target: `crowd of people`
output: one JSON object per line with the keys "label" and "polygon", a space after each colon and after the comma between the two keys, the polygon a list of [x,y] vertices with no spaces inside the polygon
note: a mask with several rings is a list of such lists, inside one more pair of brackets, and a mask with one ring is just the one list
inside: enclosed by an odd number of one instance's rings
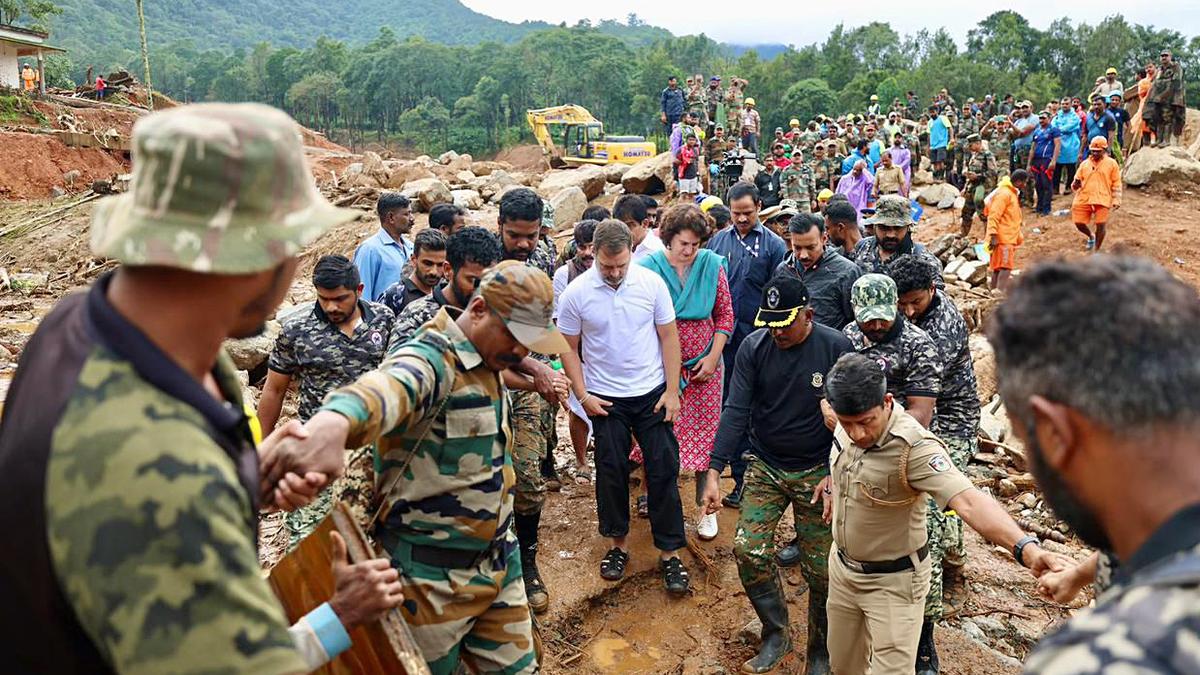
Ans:
{"label": "crowd of people", "polygon": [[[0,557],[0,576],[14,594],[1,612],[18,670],[192,670],[295,672],[315,668],[351,646],[348,629],[398,607],[433,673],[538,671],[533,615],[547,611],[553,592],[537,569],[546,496],[565,478],[594,488],[599,537],[608,541],[593,573],[610,582],[626,577],[636,516],[647,520],[665,593],[689,593],[688,532],[707,542],[718,536],[722,509],[738,510],[733,550],[746,597],[762,624],[762,642],[742,672],[770,672],[794,651],[780,567],[799,566],[809,588],[805,673],[937,673],[936,636],[946,584],[965,563],[964,522],[1030,570],[1044,596],[1064,602],[1103,569],[1119,571],[1094,612],[1054,634],[1030,657],[1031,672],[1198,672],[1200,523],[1194,433],[1200,356],[1185,336],[1200,324],[1197,293],[1148,261],[1102,256],[1034,266],[1010,289],[1027,185],[1051,183],[1068,146],[1056,120],[1066,114],[1088,157],[1062,175],[1075,193],[1074,220],[1096,250],[1121,192],[1114,151],[1127,130],[1108,109],[1121,85],[1109,72],[1082,122],[1072,101],[1034,115],[1029,101],[968,99],[955,119],[955,100],[943,89],[923,116],[913,93],[883,114],[874,99],[865,116],[826,117],[774,131],[761,173],[738,177],[719,198],[708,193],[721,153],[758,152],[761,118],[743,80],[690,78],[686,93],[673,81],[663,93],[663,121],[674,134],[681,198],[669,206],[635,193],[586,209],[564,248],[553,240],[554,210],[534,190],[517,186],[502,193],[495,230],[467,225],[461,208],[439,204],[414,236],[413,204],[389,192],[376,203],[380,227],[350,255],[323,255],[312,270],[315,300],[285,317],[257,410],[248,410],[221,341],[258,334],[290,286],[299,252],[325,230],[358,215],[329,205],[314,189],[290,118],[263,105],[190,105],[146,117],[136,128],[133,191],[100,203],[92,228],[94,250],[124,264],[47,315],[23,355],[0,428],[0,517],[23,556]],[[964,186],[964,234],[978,211],[985,220],[994,285],[1011,291],[991,325],[1003,398],[1049,504],[1098,555],[1082,564],[1050,552],[963,474],[976,449],[980,410],[966,322],[944,287],[941,263],[911,235],[917,216],[908,193],[923,156],[941,178]],[[349,502],[384,556],[352,565],[335,537],[334,597],[289,628],[255,564],[255,523],[259,507],[286,509],[291,544],[305,540],[338,500]],[[1178,136],[1154,95],[1164,80],[1181,93],[1178,65],[1165,57],[1148,90],[1159,144]],[[575,466],[556,466],[558,414],[567,415]],[[286,391],[299,387],[298,419],[279,426]],[[796,535],[777,544],[779,523],[790,509]],[[163,630],[148,617],[167,613],[175,629]]]}

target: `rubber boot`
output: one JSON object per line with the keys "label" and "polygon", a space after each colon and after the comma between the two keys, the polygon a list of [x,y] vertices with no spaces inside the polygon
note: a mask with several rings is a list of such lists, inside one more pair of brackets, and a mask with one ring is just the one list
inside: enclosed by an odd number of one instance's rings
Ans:
{"label": "rubber boot", "polygon": [[777,667],[791,652],[792,648],[788,626],[788,614],[786,602],[778,577],[770,581],[745,588],[747,595],[762,625],[761,644],[757,655],[743,664],[741,670],[745,673],[766,673]]}
{"label": "rubber boot", "polygon": [[915,675],[936,675],[939,671],[939,662],[934,641],[934,625],[932,619],[924,618],[920,638],[918,645],[915,667]]}
{"label": "rubber boot", "polygon": [[541,511],[531,514],[515,514],[515,527],[519,545],[523,576],[529,606],[536,613],[544,613],[549,607],[549,595],[541,579],[537,568],[538,530],[541,515]]}
{"label": "rubber boot", "polygon": [[832,672],[827,645],[827,633],[828,625],[826,607],[827,596],[823,594],[818,594],[810,590],[808,602],[808,624],[805,675],[828,675]]}
{"label": "rubber boot", "polygon": [[799,546],[799,538],[797,537],[786,546],[777,552],[776,557],[776,562],[779,567],[792,567],[798,565],[801,560],[801,552]]}

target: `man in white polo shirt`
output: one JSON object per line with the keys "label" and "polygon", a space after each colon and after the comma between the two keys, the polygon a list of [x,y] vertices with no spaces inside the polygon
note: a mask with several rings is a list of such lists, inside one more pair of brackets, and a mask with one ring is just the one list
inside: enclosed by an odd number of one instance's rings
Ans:
{"label": "man in white polo shirt", "polygon": [[[561,356],[575,393],[591,420],[595,436],[596,492],[600,535],[612,539],[613,545],[600,564],[602,578],[614,581],[622,578],[629,556],[626,541],[630,523],[629,484],[631,433],[636,435],[642,450],[648,488],[650,525],[655,545],[660,551],[660,566],[667,591],[679,595],[688,591],[688,574],[676,552],[686,546],[681,502],[678,491],[679,449],[672,423],[679,410],[680,344],[669,288],[657,274],[639,265],[632,265],[632,239],[629,228],[618,220],[604,220],[593,233],[594,265],[567,287],[560,298],[558,326],[571,348]],[[577,353],[582,342],[582,365]]]}
{"label": "man in white polo shirt", "polygon": [[665,246],[654,230],[657,226],[657,212],[651,210],[649,204],[653,200],[637,194],[627,194],[618,198],[614,204],[613,218],[622,222],[628,227],[631,237],[632,260],[634,263],[655,252],[665,250]]}

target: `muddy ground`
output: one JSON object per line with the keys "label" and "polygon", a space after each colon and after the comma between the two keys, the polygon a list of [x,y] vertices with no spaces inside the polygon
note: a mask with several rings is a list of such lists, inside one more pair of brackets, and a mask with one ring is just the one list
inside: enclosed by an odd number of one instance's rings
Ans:
{"label": "muddy ground", "polygon": [[[730,673],[755,652],[755,639],[742,633],[754,615],[738,580],[731,544],[737,513],[727,508],[720,516],[720,537],[683,556],[693,575],[693,593],[679,600],[666,597],[657,574],[647,520],[634,519],[630,540],[632,558],[625,580],[614,585],[599,579],[598,562],[608,545],[596,535],[595,501],[591,486],[576,486],[564,469],[564,490],[550,495],[543,521],[541,569],[552,598],[551,609],[541,622],[547,649],[545,668],[549,673]],[[1071,613],[1034,596],[1032,580],[1008,556],[969,532],[969,559],[937,636],[944,673],[996,675],[1019,672],[1019,661],[1042,632]],[[112,265],[88,253],[87,225],[94,203],[88,203],[45,225],[0,238],[0,266],[11,279],[24,278],[23,289],[0,291],[0,402],[11,378],[21,349],[47,310],[63,294],[86,285]],[[1200,196],[1184,190],[1151,193],[1129,190],[1125,207],[1114,216],[1106,248],[1127,250],[1151,256],[1190,283],[1200,284],[1200,246],[1191,234],[1200,224]],[[1066,218],[1048,217],[1026,222],[1027,240],[1021,252],[1021,266],[1048,255],[1083,255],[1083,241]],[[308,278],[315,258],[329,252],[351,253],[359,241],[376,231],[377,223],[365,209],[364,218],[327,234],[306,253],[288,302],[295,305],[313,298]],[[798,571],[786,573],[794,643],[803,654],[807,593]],[[0,204],[0,230],[70,202],[68,197],[58,202],[32,201]],[[915,236],[926,241],[958,227],[951,212],[933,212]],[[680,479],[690,529],[696,521],[690,479]],[[573,458],[564,424],[557,460],[564,468]],[[493,208],[471,213],[470,222],[492,227],[496,215]],[[1049,546],[1080,559],[1085,553],[1077,544],[1057,545]],[[989,483],[986,466],[973,465],[972,474],[982,486]],[[796,656],[780,672],[803,672],[803,662]],[[343,161],[337,148],[329,148],[331,165]],[[785,518],[778,540],[790,536],[790,522]],[[1069,197],[1056,200],[1055,209],[1069,207]]]}

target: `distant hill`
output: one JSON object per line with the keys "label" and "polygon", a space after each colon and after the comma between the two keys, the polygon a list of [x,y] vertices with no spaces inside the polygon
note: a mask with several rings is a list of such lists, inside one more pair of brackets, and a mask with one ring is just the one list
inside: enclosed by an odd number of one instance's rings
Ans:
{"label": "distant hill", "polygon": [[755,51],[761,60],[770,60],[789,49],[789,45],[774,43],[769,44],[744,45],[736,44],[732,44],[726,45],[735,58],[751,50]]}
{"label": "distant hill", "polygon": [[[381,27],[388,26],[401,38],[417,34],[431,41],[454,45],[487,42],[515,42],[531,32],[551,26],[539,20],[512,24],[474,11],[455,0],[144,0],[148,38],[152,48],[190,38],[199,49],[246,48],[264,40],[278,46],[309,47],[322,35],[353,44],[365,43],[376,37]],[[68,49],[77,68],[94,62],[101,69],[128,62],[138,52],[137,14],[132,0],[55,0],[64,13],[52,19],[53,42]],[[631,26],[607,20],[595,26],[636,46],[672,35],[664,29],[642,24]]]}

